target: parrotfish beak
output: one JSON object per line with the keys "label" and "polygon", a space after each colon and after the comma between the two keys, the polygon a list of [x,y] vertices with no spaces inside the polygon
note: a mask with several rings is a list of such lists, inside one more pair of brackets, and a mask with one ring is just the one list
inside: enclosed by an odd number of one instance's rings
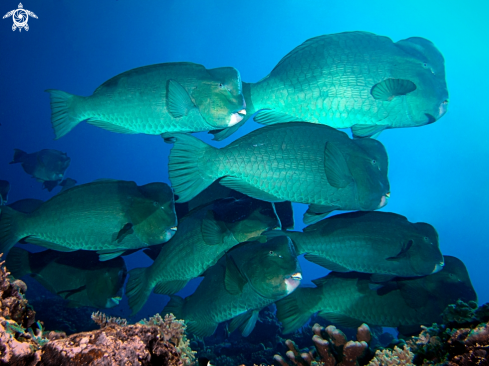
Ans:
{"label": "parrotfish beak", "polygon": [[110,308],[114,307],[118,305],[122,298],[120,297],[112,297],[114,298],[109,298],[106,303],[106,308]]}
{"label": "parrotfish beak", "polygon": [[388,201],[388,200],[390,197],[390,192],[388,192],[383,196],[382,197],[380,203],[377,209],[379,209],[387,205]]}
{"label": "parrotfish beak", "polygon": [[228,127],[231,127],[235,125],[241,121],[244,117],[246,114],[246,110],[244,109],[241,110],[232,114],[229,122]]}
{"label": "parrotfish beak", "polygon": [[177,231],[177,227],[175,226],[176,227],[171,227],[170,230],[175,231]]}
{"label": "parrotfish beak", "polygon": [[438,119],[442,117],[447,111],[449,100],[447,99],[440,104],[439,109],[439,114]]}
{"label": "parrotfish beak", "polygon": [[302,276],[300,272],[299,272],[292,274],[290,277],[285,279],[286,284],[287,294],[289,294],[293,292],[300,284],[301,279],[302,281]]}
{"label": "parrotfish beak", "polygon": [[439,262],[441,263],[436,264],[434,269],[432,273],[433,274],[438,272],[443,269],[444,265],[444,262]]}

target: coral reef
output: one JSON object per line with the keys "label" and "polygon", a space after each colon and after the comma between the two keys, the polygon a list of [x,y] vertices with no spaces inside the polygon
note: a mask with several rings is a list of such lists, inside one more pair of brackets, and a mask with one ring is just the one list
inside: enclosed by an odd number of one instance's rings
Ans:
{"label": "coral reef", "polygon": [[373,359],[369,362],[368,366],[413,366],[413,363],[412,363],[414,355],[410,350],[410,349],[406,344],[402,349],[396,346],[395,346],[393,350],[387,349],[382,350],[377,350]]}
{"label": "coral reef", "polygon": [[[369,349],[368,344],[372,338],[369,327],[364,323],[357,329],[357,341],[348,341],[345,334],[334,326],[329,326],[325,328],[316,323],[312,328],[314,335],[312,339],[316,349],[300,353],[295,343],[290,340],[286,340],[286,344],[289,349],[286,354],[290,361],[295,365],[316,365],[333,366],[337,365],[342,366],[357,366],[360,359],[368,359],[372,358],[372,351]],[[274,356],[275,361],[279,363],[283,366],[290,366],[284,358],[278,354]]]}

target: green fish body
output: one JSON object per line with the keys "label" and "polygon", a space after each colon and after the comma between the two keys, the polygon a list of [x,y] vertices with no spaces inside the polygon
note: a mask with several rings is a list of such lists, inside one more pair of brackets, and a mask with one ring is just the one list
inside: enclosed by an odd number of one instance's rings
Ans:
{"label": "green fish body", "polygon": [[284,333],[290,333],[298,329],[316,312],[321,316],[337,324],[349,327],[357,327],[363,323],[381,326],[407,328],[441,322],[441,314],[447,306],[461,299],[465,302],[472,301],[477,301],[477,296],[473,288],[465,265],[455,257],[445,256],[445,267],[437,273],[428,276],[408,279],[399,279],[388,283],[384,286],[377,289],[372,288],[368,275],[355,273],[340,273],[332,272],[325,277],[314,281],[316,288],[300,288],[291,295],[277,302],[277,315],[284,327]]}
{"label": "green fish body", "polygon": [[118,305],[122,297],[123,287],[127,272],[124,260],[119,257],[101,263],[94,252],[82,251],[64,253],[51,250],[35,253],[31,253],[23,249],[15,247],[10,250],[6,260],[6,266],[15,278],[20,278],[25,275],[30,275],[51,292],[69,301],[69,306],[87,306],[101,308],[110,308]]}
{"label": "green fish body", "polygon": [[213,267],[206,271],[204,279],[192,295],[184,299],[174,295],[162,313],[172,313],[179,319],[184,319],[187,325],[187,330],[201,337],[209,336],[214,333],[219,323],[235,318],[228,329],[233,332],[238,327],[244,336],[249,335],[253,329],[260,310],[295,290],[299,284],[302,277],[300,268],[293,245],[288,238],[280,237],[263,244],[259,242],[244,243],[231,251]]}
{"label": "green fish body", "polygon": [[[444,58],[437,48],[428,40],[416,36],[393,43],[388,37],[358,31],[319,36],[306,41],[286,55],[266,77],[255,83],[242,83],[249,116],[258,111],[254,118],[257,123],[270,124],[292,121],[304,121],[323,124],[336,128],[351,128],[355,137],[367,137],[380,133],[383,129],[422,126],[436,121],[446,113],[448,104],[448,92],[445,77]],[[223,139],[246,121],[242,121],[218,138]]]}
{"label": "green fish body", "polygon": [[[169,243],[165,244],[152,265],[146,268],[139,268],[131,270],[126,292],[129,299],[129,304],[134,313],[140,310],[153,290],[159,294],[174,294],[183,288],[191,279],[199,276],[216,263],[231,248],[252,238],[259,237],[261,232],[281,226],[271,203],[246,198],[242,200],[226,199],[224,207],[218,202],[190,213],[180,221],[178,231]],[[233,210],[243,210],[243,204],[250,203],[246,214],[233,222],[226,222],[226,216],[231,215]]]}
{"label": "green fish body", "polygon": [[2,209],[0,220],[0,251],[7,252],[18,240],[43,246],[47,248],[62,251],[73,251],[81,249],[99,252],[104,261],[122,254],[124,250],[141,248],[165,242],[169,240],[175,232],[176,220],[172,190],[165,183],[152,183],[139,187],[133,181],[100,181],[76,186],[55,196],[30,213],[18,212],[8,207]]}
{"label": "green fish body", "polygon": [[191,136],[179,134],[166,138],[176,143],[170,153],[169,168],[169,176],[176,194],[180,197],[177,202],[187,202],[218,179],[220,184],[255,198],[273,202],[287,201],[310,204],[309,209],[305,216],[305,223],[312,223],[324,217],[333,210],[374,210],[382,207],[386,204],[389,191],[389,183],[387,178],[388,158],[384,147],[379,141],[371,139],[351,139],[344,133],[327,126],[299,122],[268,126],[254,131],[238,139],[224,148],[216,149]]}
{"label": "green fish body", "polygon": [[305,228],[303,232],[290,232],[270,231],[267,236],[286,235],[291,238],[300,254],[306,253],[305,258],[332,271],[341,272],[347,272],[351,271],[375,274],[371,279],[388,280],[395,276],[404,277],[424,276],[437,272],[443,268],[443,256],[440,251],[437,232],[431,225],[424,223],[411,223],[403,216],[388,212],[370,211],[368,212],[350,212],[329,217]]}
{"label": "green fish body", "polygon": [[57,138],[64,136],[80,122],[85,120],[90,124],[118,133],[135,134],[139,133],[150,134],[159,134],[167,132],[196,132],[232,126],[240,121],[246,113],[239,71],[231,67],[208,69],[201,65],[187,62],[157,64],[133,69],[116,76],[99,86],[90,97],[75,96],[58,90],[48,90],[51,96],[52,124]]}

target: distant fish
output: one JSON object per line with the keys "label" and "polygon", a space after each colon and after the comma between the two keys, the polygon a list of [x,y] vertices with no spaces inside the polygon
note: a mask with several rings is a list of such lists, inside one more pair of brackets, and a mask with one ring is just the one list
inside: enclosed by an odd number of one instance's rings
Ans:
{"label": "distant fish", "polygon": [[38,245],[51,249],[68,252],[81,249],[99,252],[101,260],[108,260],[122,254],[125,250],[141,248],[166,242],[172,237],[176,229],[176,217],[174,209],[173,193],[168,185],[161,183],[154,183],[138,186],[133,181],[102,181],[79,185],[53,197],[31,213],[21,213],[9,207],[2,208],[0,219],[0,252],[7,252],[16,242],[21,241]]}
{"label": "distant fish", "polygon": [[129,134],[159,134],[167,132],[189,132],[208,131],[212,129],[230,127],[241,121],[246,113],[240,74],[235,68],[227,67],[208,69],[201,65],[188,62],[175,62],[158,64],[136,68],[115,76],[98,87],[90,97],[77,96],[58,90],[46,90],[50,93],[52,114],[51,120],[57,139],[68,133],[79,123],[83,121],[113,132]]}
{"label": "distant fish", "polygon": [[87,306],[101,308],[110,308],[118,305],[123,293],[123,286],[127,273],[126,265],[123,259],[119,257],[105,262],[100,262],[96,253],[85,251],[78,251],[70,253],[59,252],[51,250],[35,253],[31,253],[23,249],[15,247],[10,250],[6,260],[6,267],[16,279],[29,274],[49,291],[69,301],[69,306]]}
{"label": "distant fish", "polygon": [[66,153],[51,149],[45,149],[35,153],[28,154],[21,150],[15,149],[14,156],[10,164],[20,163],[26,173],[30,175],[34,178],[43,183],[43,187],[50,191],[63,179],[65,172],[70,164],[71,160]]}
{"label": "distant fish", "polygon": [[213,267],[205,272],[204,279],[192,295],[184,299],[177,296],[171,296],[171,300],[163,310],[161,314],[172,313],[179,319],[184,319],[187,325],[187,331],[201,337],[209,336],[214,333],[219,323],[233,319],[229,327],[230,333],[238,328],[244,337],[248,336],[254,328],[257,320],[259,311],[279,299],[293,292],[299,285],[302,278],[300,267],[294,247],[290,240],[285,237],[280,237],[263,244],[259,242],[245,243],[232,250]]}
{"label": "distant fish", "polygon": [[[448,105],[448,94],[443,56],[430,40],[414,36],[394,43],[390,38],[369,33],[356,31],[325,35],[309,39],[286,55],[267,76],[255,83],[243,83],[243,92],[247,105],[248,117],[258,112],[254,118],[257,123],[271,124],[295,121],[303,121],[322,124],[337,128],[351,128],[354,137],[366,137],[378,134],[385,129],[422,126],[435,122],[446,113]],[[214,131],[217,139],[223,139],[239,128],[244,121],[224,131]]]}
{"label": "distant fish", "polygon": [[257,199],[273,202],[288,201],[309,204],[309,208],[304,217],[305,223],[312,223],[321,219],[334,210],[375,210],[386,205],[389,194],[389,182],[387,177],[388,159],[384,146],[378,140],[368,139],[350,139],[347,134],[327,126],[300,122],[273,125],[258,129],[240,138],[223,148],[217,149],[192,136],[183,134],[165,135],[166,141],[175,143],[169,157],[169,177],[179,202],[185,202],[190,200],[218,179],[220,184]]}
{"label": "distant fish", "polygon": [[437,272],[442,269],[444,264],[442,255],[439,248],[438,234],[431,225],[424,223],[410,223],[404,216],[387,212],[372,211],[368,212],[352,212],[332,216],[307,227],[301,232],[271,231],[264,234],[268,236],[286,235],[291,238],[300,254],[306,253],[304,258],[335,272],[346,272],[353,271],[373,274],[371,280],[380,282],[387,281],[397,276],[404,277],[412,277],[428,275]]}
{"label": "distant fish", "polygon": [[[191,212],[179,222],[178,231],[169,243],[164,245],[154,263],[146,268],[138,268],[130,271],[126,291],[129,300],[129,304],[134,313],[140,310],[153,290],[159,294],[174,294],[183,288],[192,278],[196,278],[213,265],[230,249],[238,244],[258,237],[264,231],[279,227],[280,224],[271,203],[256,200],[245,196],[241,199],[229,198],[217,201],[212,204]],[[266,241],[266,237],[261,237],[262,241]]]}
{"label": "distant fish", "polygon": [[8,196],[10,189],[10,184],[8,181],[4,180],[0,180],[0,206],[5,205],[7,204],[8,200]]}
{"label": "distant fish", "polygon": [[322,317],[337,324],[349,327],[357,327],[363,323],[374,325],[390,327],[397,327],[401,333],[406,334],[419,331],[419,326],[442,321],[441,314],[449,304],[454,304],[459,298],[465,302],[472,301],[477,301],[477,296],[472,285],[466,268],[462,261],[454,257],[445,256],[445,265],[442,270],[434,274],[423,277],[399,279],[389,282],[377,289],[372,289],[368,274],[353,273],[342,273],[332,272],[325,277],[313,281],[317,288],[299,288],[291,295],[277,302],[277,315],[283,326],[285,334],[290,333],[300,328],[316,311]]}
{"label": "distant fish", "polygon": [[64,191],[69,189],[77,184],[77,181],[71,178],[67,178],[65,179],[58,184],[62,187],[59,193],[64,192]]}

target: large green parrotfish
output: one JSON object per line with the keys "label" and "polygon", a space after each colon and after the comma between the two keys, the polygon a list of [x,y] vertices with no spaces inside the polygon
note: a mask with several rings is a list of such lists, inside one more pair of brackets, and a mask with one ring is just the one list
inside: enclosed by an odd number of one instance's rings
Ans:
{"label": "large green parrotfish", "polygon": [[260,310],[294,291],[299,285],[302,278],[300,267],[294,247],[289,238],[280,237],[263,244],[259,242],[244,243],[232,250],[213,267],[206,271],[204,278],[195,292],[190,296],[184,299],[174,295],[162,313],[172,313],[179,319],[184,319],[187,325],[187,330],[197,336],[204,337],[212,335],[215,331],[219,323],[232,319],[229,330],[239,329],[243,336],[248,336],[254,328]]}
{"label": "large green parrotfish", "polygon": [[[247,197],[241,199],[227,198],[191,212],[180,221],[178,231],[169,243],[164,245],[152,265],[146,268],[140,268],[134,269],[129,272],[130,277],[126,287],[126,292],[129,299],[129,304],[134,313],[140,310],[153,290],[159,294],[174,294],[183,288],[191,279],[199,276],[218,261],[228,250],[242,242],[258,237],[264,231],[280,227],[280,223],[271,203],[260,201]],[[266,241],[266,237],[262,237],[261,241]]]}
{"label": "large green parrotfish", "polygon": [[460,299],[465,302],[478,300],[472,285],[466,268],[462,261],[454,257],[444,256],[445,265],[442,270],[429,276],[413,278],[402,278],[386,283],[383,287],[372,286],[368,275],[359,273],[342,273],[332,272],[325,277],[312,281],[318,286],[314,288],[301,287],[291,295],[277,302],[277,315],[284,327],[283,333],[290,333],[300,328],[314,313],[318,312],[320,316],[339,325],[350,327],[357,327],[363,323],[374,325],[390,327],[397,327],[401,333],[406,334],[415,332],[419,333],[419,326],[442,321],[441,315],[448,305],[453,304]]}
{"label": "large green parrotfish", "polygon": [[[447,112],[448,94],[443,56],[430,40],[418,37],[413,37],[393,43],[388,37],[357,31],[320,36],[307,40],[284,57],[266,77],[255,83],[242,83],[249,117],[258,110],[255,121],[264,124],[272,124],[290,121],[304,121],[328,125],[335,128],[351,128],[355,137],[368,137],[379,133],[385,129],[421,126],[435,122]],[[243,124],[245,120],[223,132],[215,131],[217,139],[225,138]]]}
{"label": "large green parrotfish", "polygon": [[63,136],[84,120],[91,124],[113,132],[131,134],[160,134],[166,132],[196,132],[229,127],[241,121],[246,112],[239,71],[231,67],[208,69],[201,65],[187,62],[157,64],[136,68],[115,76],[98,87],[91,96],[86,97],[76,96],[62,91],[50,89],[52,115],[51,120],[57,139]]}
{"label": "large green parrotfish", "polygon": [[193,136],[182,134],[167,136],[166,140],[176,143],[170,152],[169,167],[169,176],[179,202],[185,202],[190,200],[216,180],[220,179],[220,184],[255,198],[272,202],[288,201],[309,204],[309,208],[304,217],[305,223],[311,223],[321,219],[334,210],[375,210],[386,205],[389,194],[389,182],[387,177],[388,159],[384,146],[378,140],[368,139],[350,139],[347,134],[324,125],[297,122],[293,123],[278,124],[258,129],[240,138],[223,148],[219,149],[209,146]]}
{"label": "large green parrotfish", "polygon": [[103,262],[99,261],[96,253],[87,251],[78,251],[70,253],[65,253],[51,250],[35,253],[31,253],[23,249],[15,247],[10,250],[6,260],[6,265],[8,269],[15,278],[20,278],[26,275],[30,275],[51,292],[69,301],[69,306],[87,306],[101,308],[110,308],[118,305],[122,297],[123,287],[127,272],[124,260],[120,257]]}
{"label": "large green parrotfish", "polygon": [[411,223],[403,216],[394,213],[374,211],[366,212],[350,212],[329,217],[305,228],[303,232],[283,231],[272,231],[265,233],[269,237],[285,235],[292,239],[299,254],[306,253],[305,258],[332,271],[341,272],[353,271],[372,274],[371,280],[381,282],[387,281],[397,276],[404,277],[424,276],[437,272],[443,268],[444,260],[439,248],[438,234],[432,226],[426,223]]}
{"label": "large green parrotfish", "polygon": [[104,180],[76,186],[53,197],[31,212],[19,212],[9,207],[2,207],[0,219],[0,252],[6,252],[18,241],[36,244],[51,249],[68,252],[81,249],[99,252],[102,261],[121,255],[125,250],[142,248],[168,241],[175,233],[177,220],[174,208],[174,200],[171,188],[164,183],[152,183],[140,186],[130,181]]}

